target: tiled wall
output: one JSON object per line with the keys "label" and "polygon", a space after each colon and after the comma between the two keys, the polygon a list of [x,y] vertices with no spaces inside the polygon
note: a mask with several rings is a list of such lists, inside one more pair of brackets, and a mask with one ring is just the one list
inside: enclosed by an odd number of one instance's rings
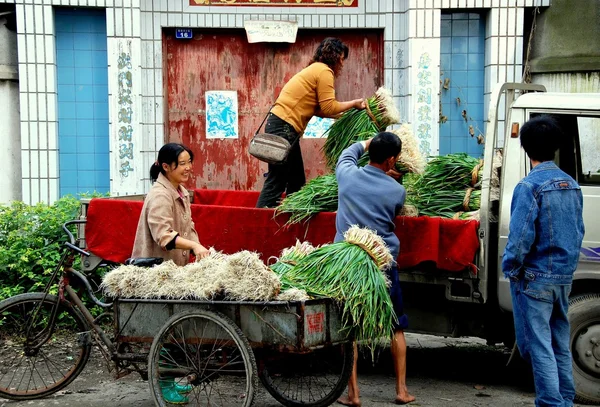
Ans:
{"label": "tiled wall", "polygon": [[102,11],[91,9],[55,9],[56,41],[59,159],[60,177],[59,181],[60,197],[69,194],[76,195],[82,192],[108,192],[110,187],[109,162],[108,80],[107,56],[106,15]]}
{"label": "tiled wall", "polygon": [[[411,123],[431,153],[439,153],[439,131],[438,126],[439,102],[440,26],[441,10],[484,9],[486,14],[485,93],[489,94],[494,83],[520,79],[524,7],[549,6],[551,0],[357,0],[360,7],[350,8],[223,7],[189,6],[186,0],[0,0],[16,4],[19,54],[23,175],[23,197],[26,202],[52,201],[58,197],[58,169],[56,93],[55,29],[52,16],[54,6],[106,7],[108,46],[109,86],[110,157],[111,191],[121,194],[145,192],[149,186],[146,173],[164,139],[164,120],[161,27],[193,27],[242,28],[245,19],[270,19],[297,20],[300,28],[384,28],[384,85],[392,90],[402,116]],[[428,57],[429,61],[426,69],[432,82],[423,90],[431,92],[430,104],[417,103],[416,93],[422,64]],[[119,92],[132,91],[130,124],[119,121],[119,112],[125,105],[119,103]],[[132,72],[131,88],[124,87],[116,78],[127,69]],[[120,128],[131,125],[131,141],[121,140]],[[120,56],[125,53],[131,58],[125,68],[119,68]],[[131,164],[132,170],[122,170]],[[126,158],[131,151],[132,160]],[[487,113],[487,99],[484,108]]]}

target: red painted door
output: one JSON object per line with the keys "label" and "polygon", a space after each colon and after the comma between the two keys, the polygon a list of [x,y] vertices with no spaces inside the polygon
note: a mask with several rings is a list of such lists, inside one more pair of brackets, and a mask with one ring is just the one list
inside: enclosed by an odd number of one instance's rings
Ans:
{"label": "red painted door", "polygon": [[[383,32],[379,30],[299,30],[296,44],[268,43],[248,44],[244,30],[195,30],[193,40],[176,40],[172,32],[166,31],[164,36],[165,52],[165,82],[167,98],[167,140],[182,143],[190,147],[195,154],[193,178],[188,186],[194,188],[253,190],[261,189],[268,166],[248,154],[247,147],[252,136],[284,84],[296,73],[308,64],[317,45],[325,37],[335,35],[349,45],[350,52],[342,73],[335,81],[337,100],[348,100],[361,97],[370,97],[383,82]],[[205,92],[211,90],[237,90],[239,139],[207,139],[205,133]],[[301,146],[308,180],[327,172],[321,150],[325,139],[301,139]]]}

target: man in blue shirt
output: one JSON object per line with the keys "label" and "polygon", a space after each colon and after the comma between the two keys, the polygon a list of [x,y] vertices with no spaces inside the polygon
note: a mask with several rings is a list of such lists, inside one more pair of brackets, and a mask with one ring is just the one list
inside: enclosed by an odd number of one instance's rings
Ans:
{"label": "man in blue shirt", "polygon": [[563,135],[555,120],[548,116],[537,116],[523,125],[520,135],[520,141],[531,162],[532,170],[515,188],[512,200],[508,242],[503,256],[502,267],[505,276],[510,279],[515,327],[516,339],[521,355],[532,364],[536,393],[535,406],[572,406],[575,394],[570,347],[570,329],[567,314],[573,274],[576,270],[584,232],[582,211],[583,201],[582,193],[576,181],[557,167],[553,161]]}
{"label": "man in blue shirt", "polygon": [[[335,242],[342,241],[344,233],[353,225],[370,228],[384,239],[394,259],[398,258],[400,243],[394,232],[395,228],[394,220],[404,204],[406,193],[405,188],[393,179],[401,176],[394,169],[401,150],[401,142],[398,136],[389,132],[383,132],[376,135],[373,139],[352,145],[342,152],[336,167],[336,176],[339,188],[338,197],[338,210],[336,216],[336,233]],[[391,346],[396,376],[396,404],[405,404],[414,401],[415,397],[409,394],[406,384],[406,344],[403,330],[408,326],[408,320],[403,311],[402,297],[396,264],[386,272],[391,282],[390,293],[395,312],[398,318],[394,327],[395,331]],[[355,343],[353,371],[348,384],[348,396],[339,399],[338,403],[349,406],[360,406],[360,400],[357,379],[357,351]],[[370,164],[362,168],[358,166],[358,160],[365,151],[369,151]]]}

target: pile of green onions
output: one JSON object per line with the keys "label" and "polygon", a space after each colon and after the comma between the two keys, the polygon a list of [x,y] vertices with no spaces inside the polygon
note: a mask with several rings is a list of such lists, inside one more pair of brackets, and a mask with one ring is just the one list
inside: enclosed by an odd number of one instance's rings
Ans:
{"label": "pile of green onions", "polygon": [[304,222],[308,221],[312,216],[320,212],[333,212],[337,211],[338,205],[338,185],[334,174],[328,174],[311,179],[305,186],[298,191],[286,197],[276,209],[276,214],[289,213],[290,217],[286,224],[287,225]]}

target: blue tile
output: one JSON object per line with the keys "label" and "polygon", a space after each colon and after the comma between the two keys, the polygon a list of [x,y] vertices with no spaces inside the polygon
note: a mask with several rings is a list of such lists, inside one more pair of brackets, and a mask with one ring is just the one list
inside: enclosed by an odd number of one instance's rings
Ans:
{"label": "blue tile", "polygon": [[76,103],[72,102],[63,102],[58,104],[58,112],[59,124],[62,119],[76,119],[76,114],[75,109]]}
{"label": "blue tile", "polygon": [[107,49],[107,38],[106,34],[100,33],[95,33],[97,34],[93,34],[93,38],[92,43],[94,51],[95,50],[102,50],[106,51]]}
{"label": "blue tile", "polygon": [[76,57],[74,63],[74,67],[79,68],[88,68],[92,67],[92,52],[90,51],[86,51],[78,50],[75,54]]}
{"label": "blue tile", "polygon": [[467,138],[465,137],[452,137],[450,142],[451,144],[451,149],[452,153],[457,153],[466,152],[467,148]]}
{"label": "blue tile", "polygon": [[479,69],[481,70],[477,70],[473,71],[469,70],[468,75],[468,86],[471,87],[483,87],[484,85],[484,73],[483,69]]}
{"label": "blue tile", "polygon": [[74,74],[75,78],[75,84],[82,85],[92,85],[93,83],[92,74],[92,70],[89,68],[80,68],[76,70],[75,70]]}
{"label": "blue tile", "polygon": [[483,103],[470,103],[469,106],[469,112],[468,112],[470,117],[473,120],[480,122],[483,120]]}
{"label": "blue tile", "polygon": [[[94,136],[93,120],[77,120],[77,137],[93,138]],[[91,151],[92,152],[95,150],[92,146]]]}
{"label": "blue tile", "polygon": [[440,63],[440,69],[445,72],[447,72],[452,69],[451,62],[452,61],[450,52],[449,54],[441,54]]}
{"label": "blue tile", "polygon": [[99,68],[94,68],[92,69],[93,73],[93,81],[94,85],[107,85],[108,83],[108,71],[107,66]]}
{"label": "blue tile", "polygon": [[89,102],[80,102],[82,103],[77,103],[76,108],[77,119],[93,119],[94,117],[94,104]]}
{"label": "blue tile", "polygon": [[89,170],[85,170],[83,171],[79,171],[77,175],[77,179],[79,188],[80,188],[81,192],[85,192],[82,190],[93,190],[95,182],[95,171]]}
{"label": "blue tile", "polygon": [[[64,136],[76,136],[77,134],[76,120],[65,119],[63,120],[59,120],[58,123],[58,133],[59,137]],[[59,110],[61,105],[62,104],[59,104]]]}
{"label": "blue tile", "polygon": [[94,103],[94,119],[108,119],[109,117],[108,104],[106,103]]}
{"label": "blue tile", "polygon": [[78,33],[77,37],[82,37],[84,34],[92,32],[92,23],[93,19],[91,19],[78,13],[78,15],[74,18],[73,27],[73,32]]}
{"label": "blue tile", "polygon": [[107,171],[109,170],[109,155],[110,154],[107,153],[103,154],[96,154],[96,170]]}
{"label": "blue tile", "polygon": [[56,39],[56,49],[59,50],[73,50],[74,48],[74,42],[72,34],[65,33],[63,34],[57,34]]}
{"label": "blue tile", "polygon": [[78,154],[77,157],[77,166],[80,171],[91,170],[89,171],[94,170],[95,166],[95,155],[93,154]]}
{"label": "blue tile", "polygon": [[83,33],[85,34],[79,34],[73,42],[73,49],[76,50],[90,50],[92,49],[93,39],[91,34],[87,34]]}
{"label": "blue tile", "polygon": [[484,42],[483,37],[481,38],[474,38],[472,37],[468,39],[468,52],[471,53],[484,53]]}
{"label": "blue tile", "polygon": [[484,35],[484,33],[482,30],[482,28],[479,20],[470,20],[468,24],[468,33],[470,37],[479,37]]}
{"label": "blue tile", "polygon": [[451,30],[452,28],[452,22],[449,20],[442,20],[441,23],[440,32],[440,36],[443,37],[450,37],[452,34]]}
{"label": "blue tile", "polygon": [[92,102],[94,101],[93,90],[93,85],[77,85],[76,87],[75,98],[76,96],[76,101],[81,102]]}
{"label": "blue tile", "polygon": [[62,170],[61,168],[60,175],[60,184],[61,188],[65,187],[66,188],[72,188],[77,186],[77,179],[76,172],[73,170]]}
{"label": "blue tile", "polygon": [[468,57],[466,53],[454,53],[456,54],[452,54],[452,63],[451,68],[453,72],[453,74],[457,71],[466,71],[468,68]]}
{"label": "blue tile", "polygon": [[[462,71],[457,70],[453,70],[451,80],[452,84],[456,87],[463,88],[467,86],[468,84],[468,73],[466,70]],[[461,96],[466,98],[466,95]],[[453,62],[454,64],[454,59]]]}
{"label": "blue tile", "polygon": [[68,68],[58,67],[57,70],[57,84],[60,85],[71,85],[75,84],[75,73],[74,68]]}
{"label": "blue tile", "polygon": [[471,70],[479,70],[483,71],[484,67],[484,54],[478,54],[471,53],[469,54],[468,55],[468,69]]}
{"label": "blue tile", "polygon": [[468,37],[453,37],[452,40],[452,53],[455,54],[461,53],[466,54],[468,51]]}
{"label": "blue tile", "polygon": [[107,52],[105,51],[91,51],[92,53],[92,66],[95,67],[107,67]]}
{"label": "blue tile", "polygon": [[465,95],[461,94],[460,96],[461,100],[460,106],[454,98],[453,103],[450,104],[450,108],[447,115],[448,116],[450,120],[454,120],[459,121],[463,120],[462,115],[462,111],[465,107],[466,101],[462,100],[463,98],[464,100]]}
{"label": "blue tile", "polygon": [[94,101],[98,103],[108,103],[108,89],[107,85],[95,85],[92,90],[93,94]]}
{"label": "blue tile", "polygon": [[461,20],[470,18],[468,13],[452,13],[452,19],[455,20]]}
{"label": "blue tile", "polygon": [[106,16],[105,12],[100,12],[93,18],[91,22],[91,26],[92,32],[105,34],[104,35],[106,36],[107,29],[106,26]]}
{"label": "blue tile", "polygon": [[446,155],[451,153],[451,139],[449,138],[443,137],[445,138],[440,138],[439,142],[440,146],[440,155]]}
{"label": "blue tile", "polygon": [[57,90],[57,95],[58,101],[59,103],[64,102],[73,102],[76,100],[75,91],[75,86],[73,85],[58,85]]}
{"label": "blue tile", "polygon": [[58,66],[60,70],[64,67],[73,67],[74,65],[74,59],[73,52],[75,52],[71,49],[57,49],[56,52],[57,68]]}
{"label": "blue tile", "polygon": [[73,20],[69,18],[66,16],[57,13],[55,15],[55,24],[57,36],[60,35],[57,33],[72,33],[73,31]]}
{"label": "blue tile", "polygon": [[451,39],[450,37],[443,37],[441,38],[440,39],[440,51],[441,55],[451,53],[452,50]]}
{"label": "blue tile", "polygon": [[450,127],[450,122],[446,121],[445,123],[440,123],[439,128],[439,133],[440,139],[446,139],[450,137],[451,136]]}
{"label": "blue tile", "polygon": [[75,136],[60,136],[58,137],[59,145],[59,154],[76,154],[77,152],[77,140]]}
{"label": "blue tile", "polygon": [[452,23],[452,36],[455,37],[467,37],[469,34],[469,22],[466,20],[453,20]]}
{"label": "blue tile", "polygon": [[452,103],[442,103],[442,111],[443,115],[448,116],[451,109]]}
{"label": "blue tile", "polygon": [[[109,129],[109,125],[108,120],[104,119],[95,119],[93,122],[94,135],[98,141],[98,139],[106,139],[106,153],[108,150],[108,143]],[[103,152],[105,151],[100,151],[96,150],[99,152]]]}
{"label": "blue tile", "polygon": [[65,171],[73,171],[77,170],[77,154],[62,154],[61,152],[60,157],[60,170],[61,174]]}
{"label": "blue tile", "polygon": [[482,87],[470,87],[467,89],[468,99],[470,104],[473,103],[483,103],[484,92],[484,88]]}
{"label": "blue tile", "polygon": [[451,137],[453,138],[462,137],[468,134],[468,128],[464,120],[458,120],[453,117],[451,123],[450,121],[451,131]]}
{"label": "blue tile", "polygon": [[77,140],[77,148],[78,154],[93,154],[95,148],[94,137],[85,137],[78,135]]}
{"label": "blue tile", "polygon": [[110,178],[109,171],[95,171],[95,184],[98,192],[107,192],[109,187],[110,187]]}

